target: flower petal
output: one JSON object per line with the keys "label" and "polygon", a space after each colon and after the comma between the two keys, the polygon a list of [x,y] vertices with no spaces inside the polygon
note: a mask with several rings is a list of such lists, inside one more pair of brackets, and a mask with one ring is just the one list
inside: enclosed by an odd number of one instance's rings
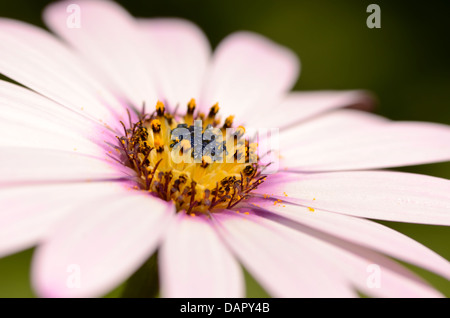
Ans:
{"label": "flower petal", "polygon": [[[305,245],[323,258],[331,267],[328,278],[337,276],[344,280],[345,285],[350,284],[355,288],[369,296],[382,297],[442,297],[442,295],[419,277],[394,261],[376,252],[330,235],[324,232],[313,229],[271,213],[260,214],[254,211],[266,223],[274,228],[283,226],[283,234],[293,247]],[[336,284],[327,288],[337,288]],[[316,263],[317,267],[321,263]]]}
{"label": "flower petal", "polygon": [[370,248],[401,260],[427,269],[450,279],[450,262],[428,248],[414,240],[394,230],[373,221],[325,211],[317,209],[312,209],[305,207],[288,204],[273,204],[273,200],[261,199],[252,205],[247,203],[247,207],[255,209],[255,205],[266,211],[277,214],[284,217],[351,242],[365,247]]}
{"label": "flower petal", "polygon": [[72,152],[46,149],[20,148],[0,148],[0,174],[1,176],[0,185],[6,185],[23,183],[38,182],[44,183],[53,182],[82,181],[86,182],[95,180],[116,179],[123,178],[133,175],[132,170],[110,159],[101,159],[80,154],[73,150]]}
{"label": "flower petal", "polygon": [[309,144],[319,142],[321,143],[335,136],[339,136],[353,133],[357,131],[386,125],[389,121],[385,118],[374,114],[357,110],[347,109],[340,109],[324,114],[313,119],[304,122],[290,129],[280,132],[280,149],[284,152],[291,149],[295,145],[299,145],[304,146]]}
{"label": "flower petal", "polygon": [[[55,149],[69,151],[76,149],[80,153],[95,155],[104,155],[106,147],[113,149],[107,145],[106,141],[112,142],[114,135],[107,128],[44,97],[25,88],[0,80],[0,133],[3,137],[0,141],[0,147],[25,147]],[[114,137],[114,142],[118,141]]]}
{"label": "flower petal", "polygon": [[153,58],[148,60],[150,65],[149,70],[156,77],[160,95],[164,97],[166,103],[173,109],[178,105],[185,106],[193,97],[198,100],[206,71],[211,55],[211,49],[208,41],[205,35],[196,25],[189,21],[181,19],[170,18],[160,18],[158,19],[145,19],[139,20],[139,26],[143,33],[146,41],[150,42],[151,46],[155,48]]}
{"label": "flower petal", "polygon": [[162,201],[140,193],[132,191],[121,196],[112,196],[93,201],[88,204],[75,208],[76,213],[72,213],[66,218],[55,226],[52,233],[48,236],[44,244],[39,246],[33,258],[32,271],[32,283],[39,296],[47,297],[94,297],[103,295],[123,281],[142,265],[153,253],[163,234],[173,216],[173,206]]}
{"label": "flower petal", "polygon": [[[385,256],[365,250],[354,249],[350,249],[354,255],[346,254],[346,258],[344,258],[341,264],[345,266],[349,278],[358,290],[369,296],[375,297],[392,298],[441,298],[443,295],[414,273]],[[379,280],[379,285],[377,282],[377,277]]]}
{"label": "flower petal", "polygon": [[1,18],[0,23],[0,72],[10,78],[81,114],[97,121],[101,120],[113,126],[115,118],[113,114],[120,115],[125,114],[125,109],[98,80],[98,74],[94,74],[90,68],[51,34],[37,27],[18,21]]}
{"label": "flower petal", "polygon": [[284,129],[293,125],[334,109],[347,107],[351,106],[365,109],[369,109],[373,103],[373,99],[368,92],[360,90],[353,90],[349,91],[315,91],[291,92],[273,109],[263,112],[262,111],[256,112],[245,122],[248,126],[260,128],[264,127]]}
{"label": "flower petal", "polygon": [[[51,30],[55,32],[82,53],[85,58],[91,63],[93,67],[102,71],[106,79],[110,80],[116,88],[121,90],[123,96],[137,108],[141,108],[142,104],[154,106],[158,98],[155,85],[146,67],[146,59],[152,59],[152,55],[155,48],[151,48],[141,35],[136,22],[132,16],[117,4],[111,1],[84,0],[69,0],[51,4],[44,10],[44,20]],[[67,12],[67,8],[74,5],[78,6],[80,15],[79,28],[69,28],[67,24],[70,16]]]}
{"label": "flower petal", "polygon": [[124,190],[122,185],[115,183],[95,182],[97,183],[90,183],[45,184],[37,186],[33,185],[16,187],[0,188],[0,204],[2,208],[0,211],[0,257],[28,248],[35,245],[43,239],[53,225],[64,217],[69,214],[74,205],[82,205],[96,198],[115,195],[122,194]]}
{"label": "flower petal", "polygon": [[[353,297],[355,294],[342,276],[336,271],[331,263],[305,242],[299,241],[294,243],[286,233],[293,231],[289,228],[253,215],[238,214],[230,212],[215,213],[213,217],[223,238],[248,270],[271,295],[277,297]],[[303,235],[299,231],[297,235]]]}
{"label": "flower petal", "polygon": [[299,70],[298,58],[291,51],[259,35],[248,32],[238,32],[229,36],[222,41],[215,52],[210,72],[208,73],[203,91],[203,96],[200,103],[205,111],[217,102],[229,114],[235,115],[240,119],[246,118],[245,114],[252,113],[269,107],[293,86],[297,78]]}
{"label": "flower petal", "polygon": [[[356,171],[352,172],[339,172],[297,175],[293,174],[279,174],[271,177],[257,189],[253,192],[262,195],[269,194],[284,201],[292,202],[311,207],[334,212],[368,218],[402,222],[444,225],[450,225],[450,184],[449,180],[417,174],[381,171]],[[283,193],[288,194],[287,198]]]}
{"label": "flower petal", "polygon": [[217,235],[209,219],[201,216],[192,217],[180,212],[177,222],[172,225],[160,250],[159,257],[159,263],[162,293],[163,297],[188,297],[192,298],[217,297],[243,297],[245,288],[242,271],[239,265]]}
{"label": "flower petal", "polygon": [[[316,139],[315,136],[310,136],[310,142],[302,142],[297,138],[290,139],[291,143],[290,149],[281,152],[284,166],[293,171],[328,171],[384,168],[431,163],[450,160],[450,128],[445,125],[431,123],[411,122],[387,122],[386,124],[363,127],[346,127],[344,132],[335,132],[330,129],[322,134],[328,134],[327,138]],[[293,142],[296,146],[292,147]]]}

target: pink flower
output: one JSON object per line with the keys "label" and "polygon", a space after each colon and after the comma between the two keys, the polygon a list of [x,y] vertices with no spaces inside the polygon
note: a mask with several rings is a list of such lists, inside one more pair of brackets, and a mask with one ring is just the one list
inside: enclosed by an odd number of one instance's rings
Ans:
{"label": "pink flower", "polygon": [[[38,295],[49,297],[90,297],[101,296],[125,280],[158,249],[161,292],[163,297],[241,297],[245,295],[241,263],[271,295],[279,297],[355,297],[358,291],[377,297],[435,297],[441,295],[425,282],[391,258],[417,265],[450,279],[449,262],[418,242],[370,219],[443,225],[450,225],[450,184],[447,180],[416,174],[371,170],[450,160],[450,128],[443,125],[415,122],[395,122],[355,109],[370,105],[370,96],[364,91],[289,92],[298,77],[299,62],[292,52],[256,34],[245,32],[234,33],[221,42],[213,56],[205,35],[190,22],[178,19],[134,19],[115,3],[99,1],[70,1],[53,4],[44,11],[45,22],[65,43],[46,31],[21,22],[7,19],[0,19],[0,72],[24,86],[0,81],[0,204],[0,256],[38,245],[32,264],[32,283]],[[181,123],[191,124],[205,112],[203,119],[218,127],[217,108],[212,107],[217,101],[220,106],[220,114],[234,115],[234,121],[247,127],[280,128],[280,172],[265,176],[262,158],[255,164],[219,163],[204,155],[201,163],[175,165],[168,161],[168,132]],[[71,285],[69,280],[75,269],[79,275],[77,283]],[[253,149],[250,143],[245,156],[251,158]]]}

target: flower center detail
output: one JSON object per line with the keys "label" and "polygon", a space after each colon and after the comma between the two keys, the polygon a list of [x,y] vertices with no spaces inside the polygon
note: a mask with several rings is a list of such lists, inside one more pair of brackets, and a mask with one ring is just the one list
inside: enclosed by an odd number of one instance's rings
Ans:
{"label": "flower center detail", "polygon": [[201,113],[195,113],[196,104],[193,98],[187,105],[187,110],[184,116],[173,112],[168,112],[162,102],[158,102],[154,113],[144,113],[139,116],[139,121],[135,123],[129,122],[129,129],[122,123],[124,130],[123,136],[117,136],[121,146],[116,148],[121,154],[123,163],[136,171],[138,178],[137,188],[148,192],[164,200],[174,202],[178,211],[185,211],[190,214],[207,213],[234,207],[237,203],[249,197],[249,192],[265,181],[262,166],[258,163],[257,144],[245,136],[245,128],[241,126],[233,128],[233,116],[227,117],[222,124],[217,115],[219,108],[218,103],[211,107],[208,115]]}

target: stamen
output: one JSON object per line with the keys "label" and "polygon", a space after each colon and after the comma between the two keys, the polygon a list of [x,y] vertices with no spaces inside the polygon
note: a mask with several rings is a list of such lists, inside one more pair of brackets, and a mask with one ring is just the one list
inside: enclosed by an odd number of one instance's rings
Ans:
{"label": "stamen", "polygon": [[231,128],[233,123],[234,117],[235,116],[230,116],[228,117],[227,117],[224,123],[223,128],[224,129]]}
{"label": "stamen", "polygon": [[205,121],[204,128],[210,126],[208,125],[216,126],[217,122],[215,120],[216,114],[218,113],[219,109],[218,103],[215,103],[210,109],[208,116]]}
{"label": "stamen", "polygon": [[208,167],[212,162],[212,160],[210,156],[203,156],[202,158],[202,162],[201,167],[204,168]]}
{"label": "stamen", "polygon": [[192,98],[189,102],[187,106],[187,112],[185,116],[184,115],[184,120],[187,125],[192,125],[193,123],[193,116],[196,105],[195,99]]}
{"label": "stamen", "polygon": [[154,119],[151,123],[151,128],[153,132],[153,133],[157,133],[159,134],[161,130],[161,124],[160,120],[156,119]]}
{"label": "stamen", "polygon": [[164,103],[163,103],[160,101],[158,101],[156,105],[156,108],[157,114],[160,118],[161,117],[163,116],[165,111],[165,107]]}

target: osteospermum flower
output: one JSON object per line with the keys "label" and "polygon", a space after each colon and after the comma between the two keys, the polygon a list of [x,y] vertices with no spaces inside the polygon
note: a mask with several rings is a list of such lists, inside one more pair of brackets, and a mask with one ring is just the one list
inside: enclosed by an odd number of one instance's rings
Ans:
{"label": "osteospermum flower", "polygon": [[[228,36],[212,54],[205,35],[190,22],[178,19],[134,19],[116,4],[102,1],[69,1],[50,5],[44,12],[44,21],[61,39],[37,27],[9,19],[0,19],[0,72],[23,86],[0,80],[0,203],[0,255],[6,255],[38,244],[32,264],[32,283],[38,295],[52,297],[101,296],[125,280],[157,250],[162,297],[237,297],[245,295],[241,263],[273,297],[353,297],[359,291],[374,297],[432,297],[441,295],[425,282],[391,258],[408,262],[450,279],[449,262],[415,240],[368,219],[446,225],[450,224],[450,185],[447,180],[422,175],[372,170],[450,160],[450,129],[443,125],[415,122],[394,122],[356,109],[370,105],[370,96],[364,91],[289,92],[298,75],[299,65],[294,53],[257,34],[242,31]],[[264,138],[256,141],[245,134],[249,127],[280,129],[278,148],[264,148]],[[68,281],[74,268],[80,272],[76,285]],[[217,131],[212,144],[203,142],[205,135]],[[233,128],[232,142],[225,130]],[[273,169],[273,161],[278,158],[278,170]],[[173,139],[176,129],[185,132]],[[216,154],[230,160],[221,163]]]}

